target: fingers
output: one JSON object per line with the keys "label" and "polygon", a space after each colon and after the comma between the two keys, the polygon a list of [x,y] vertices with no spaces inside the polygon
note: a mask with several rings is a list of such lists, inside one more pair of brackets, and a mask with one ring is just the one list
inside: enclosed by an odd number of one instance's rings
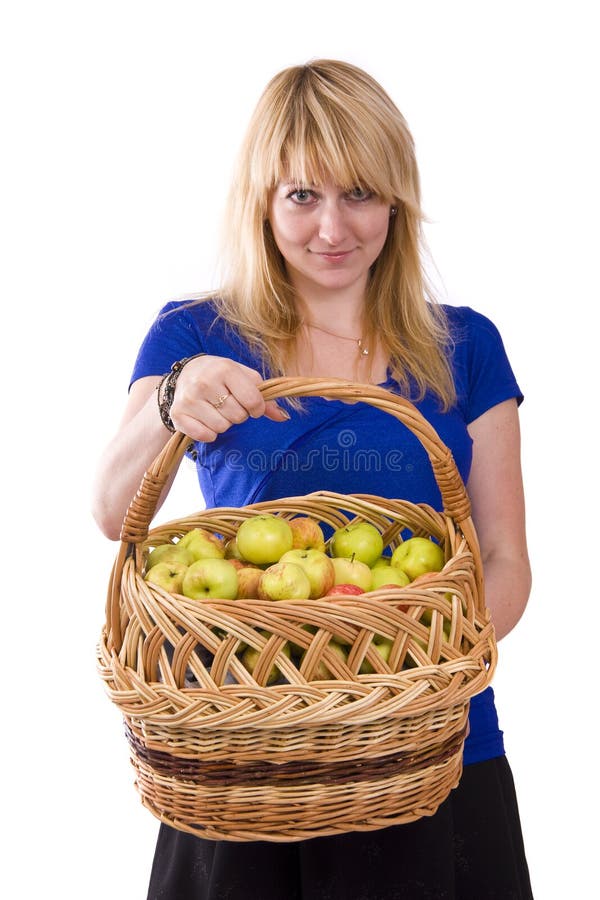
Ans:
{"label": "fingers", "polygon": [[204,356],[187,364],[182,371],[178,381],[170,414],[175,428],[195,440],[206,442],[212,441],[234,424],[240,424],[250,417],[257,418],[264,415],[274,421],[286,421],[290,416],[273,401],[265,402],[259,389],[262,379],[258,372],[248,367],[225,358]]}

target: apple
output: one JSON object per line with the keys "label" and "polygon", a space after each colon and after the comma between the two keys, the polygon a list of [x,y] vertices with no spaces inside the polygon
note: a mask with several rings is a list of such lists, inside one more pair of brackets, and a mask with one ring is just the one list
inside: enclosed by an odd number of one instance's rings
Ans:
{"label": "apple", "polygon": [[412,537],[401,544],[393,551],[391,565],[402,569],[412,581],[419,576],[427,572],[440,571],[445,563],[443,549],[431,540],[423,537]]}
{"label": "apple", "polygon": [[260,565],[270,565],[277,562],[284,553],[292,549],[293,543],[293,532],[287,521],[281,517],[267,514],[259,514],[244,520],[239,527],[236,538],[238,551],[245,560]]}
{"label": "apple", "polygon": [[236,599],[238,586],[238,577],[236,568],[229,561],[222,558],[211,557],[198,560],[188,567],[183,580],[182,593],[192,599]]}
{"label": "apple", "polygon": [[391,564],[391,556],[387,556],[381,555],[375,562],[371,567],[373,569],[383,567],[389,567]]}
{"label": "apple", "polygon": [[270,566],[262,572],[258,585],[259,598],[265,600],[287,600],[308,599],[311,592],[311,585],[308,576],[302,567],[292,562],[279,562]]}
{"label": "apple", "polygon": [[150,569],[145,576],[145,581],[149,582],[171,593],[182,594],[183,580],[188,568],[186,564],[176,561],[172,562],[159,562]]}
{"label": "apple", "polygon": [[263,570],[256,566],[250,565],[245,565],[237,569],[238,586],[237,595],[237,599],[255,599],[259,598],[258,587],[260,579],[263,574]]}
{"label": "apple", "polygon": [[[253,675],[259,659],[261,651],[247,645],[241,656],[241,662],[248,671]],[[273,665],[267,679],[267,684],[271,684],[281,676],[281,672],[277,666]],[[284,644],[279,652],[282,653],[289,659],[291,658],[291,652],[289,644]]]}
{"label": "apple", "polygon": [[332,560],[325,552],[317,549],[292,549],[281,556],[279,562],[290,562],[299,565],[305,572],[308,577],[311,586],[310,599],[321,598],[334,585],[335,572]]}
{"label": "apple", "polygon": [[[329,668],[325,661],[321,659],[311,675],[311,680],[329,680],[336,677],[334,673]],[[347,663],[348,655],[348,651],[340,644],[336,640],[331,640],[327,646],[327,650],[336,655],[342,662]],[[303,663],[307,651],[305,651],[302,658]]]}
{"label": "apple", "polygon": [[367,522],[355,522],[336,530],[331,538],[330,549],[332,556],[337,557],[354,558],[370,567],[381,557],[384,546],[382,536],[375,526]]}
{"label": "apple", "polygon": [[232,560],[234,559],[242,561],[242,557],[237,546],[237,542],[235,537],[234,537],[226,541],[224,551],[224,558]]}
{"label": "apple", "polygon": [[324,596],[347,595],[357,595],[365,593],[365,589],[353,583],[341,583],[333,586]]}
{"label": "apple", "polygon": [[[383,638],[376,642],[374,641],[372,646],[379,654],[384,662],[388,662],[393,644],[393,640]],[[375,670],[371,662],[364,658],[359,670],[359,674],[373,674]]]}
{"label": "apple", "polygon": [[326,545],[322,529],[316,520],[307,516],[297,516],[289,520],[289,524],[293,535],[293,549],[315,549],[324,552]]}
{"label": "apple", "polygon": [[189,549],[180,546],[180,543],[175,544],[168,544],[160,545],[149,552],[146,562],[146,572],[159,563],[163,562],[168,563],[181,563],[188,565],[195,561]]}
{"label": "apple", "polygon": [[223,558],[225,553],[225,545],[223,540],[216,535],[202,528],[194,528],[183,536],[177,546],[188,548],[194,557],[194,561],[209,558]]}
{"label": "apple", "polygon": [[371,569],[372,579],[371,590],[376,590],[383,587],[389,587],[398,586],[402,587],[410,584],[410,579],[403,570],[391,566],[377,566]]}
{"label": "apple", "polygon": [[351,559],[344,557],[336,557],[332,559],[335,575],[334,585],[351,583],[360,587],[365,591],[370,591],[372,580],[372,572],[367,564],[356,559]]}

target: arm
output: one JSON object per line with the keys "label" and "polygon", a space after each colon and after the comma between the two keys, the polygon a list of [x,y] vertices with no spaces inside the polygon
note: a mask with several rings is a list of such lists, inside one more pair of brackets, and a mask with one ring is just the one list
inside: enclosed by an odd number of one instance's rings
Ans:
{"label": "arm", "polygon": [[[160,376],[142,377],[132,385],[126,407],[117,432],[102,454],[93,487],[92,513],[99,527],[108,538],[117,541],[127,509],[141,482],[144,473],[170,438],[170,433],[161,421],[155,389],[160,381]],[[171,411],[171,418],[176,429],[199,441],[212,441],[232,425],[245,421],[249,417],[267,416],[275,421],[283,421],[289,416],[273,400],[265,403],[258,388],[262,380],[255,370],[226,358],[206,355],[191,361],[184,366],[178,379]],[[214,399],[227,393],[227,400],[218,409],[213,405]],[[161,503],[172,484],[172,478],[162,494]]]}
{"label": "arm", "polygon": [[514,628],[525,610],[531,586],[531,574],[527,550],[525,523],[525,509],[520,456],[520,432],[516,400],[512,399],[493,406],[469,425],[468,430],[473,440],[473,462],[467,486],[472,506],[472,516],[479,538],[484,570],[486,604],[490,609],[496,632],[497,639],[504,637]]}

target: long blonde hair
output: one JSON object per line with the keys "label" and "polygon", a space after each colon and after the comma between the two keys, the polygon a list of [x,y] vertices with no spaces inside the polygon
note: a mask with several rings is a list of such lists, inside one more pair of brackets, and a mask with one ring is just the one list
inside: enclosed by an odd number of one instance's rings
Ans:
{"label": "long blonde hair", "polygon": [[445,409],[455,401],[455,391],[448,358],[450,342],[447,322],[428,285],[423,269],[423,242],[420,185],[413,140],[403,116],[379,84],[364,71],[348,63],[332,60],[316,60],[306,65],[287,68],[270,80],[254,111],[240,153],[229,196],[225,218],[222,287],[215,300],[223,317],[235,326],[262,359],[264,368],[273,375],[286,373],[301,323],[294,292],[268,222],[269,197],[282,179],[307,184],[325,176],[348,191],[358,185],[373,191],[385,202],[398,208],[391,220],[385,246],[372,268],[368,285],[363,336],[367,346],[372,346],[375,337],[387,354],[393,375],[408,396],[411,376],[417,389],[415,399],[422,399],[427,389],[437,395]]}

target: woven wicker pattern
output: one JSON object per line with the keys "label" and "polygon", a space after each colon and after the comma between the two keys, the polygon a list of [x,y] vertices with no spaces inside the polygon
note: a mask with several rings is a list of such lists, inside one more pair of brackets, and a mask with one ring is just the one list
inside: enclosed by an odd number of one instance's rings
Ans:
{"label": "woven wicker pattern", "polygon": [[[369,402],[399,419],[418,437],[428,454],[443,499],[444,513],[427,506],[373,496],[321,492],[243,507],[207,510],[149,530],[160,492],[185,451],[188,439],[175,434],[146,475],[123,523],[122,541],[109,586],[106,624],[99,643],[98,666],[110,697],[123,713],[141,801],[160,819],[184,830],[214,839],[283,841],[353,830],[370,830],[432,814],[459,781],[469,699],[488,685],[497,660],[493,629],[483,602],[481,561],[466,492],[450,453],[413,405],[380,387],[317,379],[277,379],[263,384],[264,398],[313,395]],[[198,601],[170,594],[144,581],[143,568],[147,548],[174,541],[196,526],[231,538],[245,518],[266,510],[289,518],[306,514],[335,529],[358,519],[377,525],[387,546],[398,546],[403,531],[435,538],[445,550],[445,568],[426,582],[354,596],[298,601],[224,600]],[[236,655],[245,644],[261,652],[252,675]],[[374,636],[394,642],[386,663],[375,648]],[[328,646],[333,636],[351,648],[344,662]],[[332,677],[317,680],[316,672],[323,663]],[[291,643],[299,652],[290,659],[282,649]],[[277,682],[267,683],[273,665],[280,671]]]}

